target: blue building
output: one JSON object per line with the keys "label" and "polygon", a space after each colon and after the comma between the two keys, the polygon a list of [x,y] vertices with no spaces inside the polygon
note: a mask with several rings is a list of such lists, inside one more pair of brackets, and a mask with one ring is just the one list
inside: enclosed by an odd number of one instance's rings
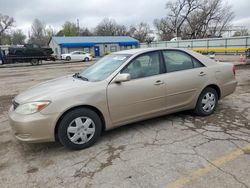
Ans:
{"label": "blue building", "polygon": [[83,36],[61,37],[55,36],[50,39],[49,45],[53,50],[55,54],[59,57],[64,53],[69,53],[73,51],[84,51],[92,54],[97,57],[102,56],[108,53],[128,49],[137,48],[139,45],[139,41],[131,37],[125,36],[91,36],[81,37]]}

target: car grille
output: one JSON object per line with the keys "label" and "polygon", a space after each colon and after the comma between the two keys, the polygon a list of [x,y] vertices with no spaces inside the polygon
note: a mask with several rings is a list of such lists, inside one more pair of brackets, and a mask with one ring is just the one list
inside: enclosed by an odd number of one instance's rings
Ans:
{"label": "car grille", "polygon": [[14,101],[12,102],[13,106],[14,111],[19,105],[17,102]]}

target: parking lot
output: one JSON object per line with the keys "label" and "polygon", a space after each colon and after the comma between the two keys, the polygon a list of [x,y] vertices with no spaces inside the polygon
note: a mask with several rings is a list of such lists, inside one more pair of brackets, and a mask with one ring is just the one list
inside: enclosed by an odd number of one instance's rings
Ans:
{"label": "parking lot", "polygon": [[189,112],[182,112],[124,126],[104,133],[99,140],[93,147],[79,151],[71,151],[64,148],[59,143],[27,144],[18,142],[13,136],[8,123],[7,114],[13,97],[20,92],[38,83],[65,75],[75,73],[87,67],[92,63],[77,63],[49,64],[37,66],[6,66],[0,67],[0,187],[123,187],[160,187],[164,188],[193,187],[250,187],[250,65],[244,65],[237,67],[237,79],[239,83],[235,93],[220,101],[216,113],[208,117],[195,117]]}

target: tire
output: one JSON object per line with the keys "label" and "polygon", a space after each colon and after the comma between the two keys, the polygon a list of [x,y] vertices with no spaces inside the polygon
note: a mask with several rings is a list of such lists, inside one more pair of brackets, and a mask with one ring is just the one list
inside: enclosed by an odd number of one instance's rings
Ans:
{"label": "tire", "polygon": [[207,86],[201,93],[198,99],[196,106],[194,110],[194,113],[199,116],[207,116],[213,114],[217,107],[218,103],[218,94],[216,90],[212,88],[208,87]]}
{"label": "tire", "polygon": [[86,62],[90,61],[89,60],[89,58],[87,57],[83,60]]}
{"label": "tire", "polygon": [[79,108],[69,112],[65,115],[64,116],[60,122],[58,128],[58,138],[61,143],[62,144],[67,148],[74,150],[78,150],[86,148],[91,146],[97,141],[100,136],[102,129],[102,122],[98,114],[92,110],[91,110],[87,108]]}
{"label": "tire", "polygon": [[31,65],[35,66],[33,65],[39,65],[39,60],[37,59],[31,59],[31,63],[30,61]]}
{"label": "tire", "polygon": [[67,61],[70,61],[71,59],[70,55],[69,57],[68,55],[66,58]]}

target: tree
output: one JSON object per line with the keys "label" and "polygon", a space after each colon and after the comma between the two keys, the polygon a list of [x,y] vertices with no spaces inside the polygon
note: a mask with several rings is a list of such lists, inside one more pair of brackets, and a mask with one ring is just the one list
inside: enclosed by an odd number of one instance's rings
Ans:
{"label": "tree", "polygon": [[170,23],[171,23],[172,27],[171,27],[173,32],[175,32],[177,38],[180,34],[181,36],[181,28],[188,17],[191,13],[199,7],[198,0],[178,0],[176,1],[168,1],[165,8],[169,10],[168,18]]}
{"label": "tree", "polygon": [[157,35],[158,35],[160,40],[165,41],[172,40],[170,39],[174,38],[175,34],[171,28],[171,24],[170,24],[168,19],[164,18],[160,19],[155,19],[153,23],[157,31]]}
{"label": "tree", "polygon": [[35,19],[32,24],[31,31],[31,35],[29,41],[31,43],[40,44],[38,45],[44,46],[48,46],[48,43],[50,39],[54,34],[54,33],[53,29],[49,26],[48,28],[45,23],[38,19]]}
{"label": "tree", "polygon": [[207,35],[214,36],[220,36],[223,34],[224,30],[230,23],[233,20],[234,16],[231,5],[223,4],[223,0],[214,0],[208,1],[204,0],[202,5],[201,3],[200,7],[200,9],[196,11],[195,18],[199,18],[196,22],[192,23],[200,26],[192,31],[197,30],[196,35],[193,36],[193,38],[203,38]]}
{"label": "tree", "polygon": [[3,45],[10,45],[11,43],[11,36],[12,35],[8,34],[3,33],[0,38],[0,44]]}
{"label": "tree", "polygon": [[115,35],[120,36],[126,36],[130,35],[128,30],[126,26],[124,25],[118,25],[117,24],[116,29]]}
{"label": "tree", "polygon": [[230,23],[234,17],[233,11],[231,6],[223,3],[223,0],[177,0],[173,1],[167,1],[166,8],[168,12],[167,16],[164,18],[155,20],[154,25],[158,32],[159,38],[167,40],[174,36],[180,37],[184,39],[197,38],[203,38],[209,35],[212,36],[221,36],[226,28]]}
{"label": "tree", "polygon": [[11,38],[11,43],[15,45],[20,44],[20,45],[25,44],[26,35],[21,31],[23,30],[18,29],[20,30],[17,30],[13,32],[12,31]]}
{"label": "tree", "polygon": [[57,36],[78,36],[79,34],[79,30],[76,24],[72,22],[67,21],[63,24],[62,29],[63,30],[60,30],[57,34]]}
{"label": "tree", "polygon": [[107,18],[105,18],[96,26],[95,30],[95,34],[99,36],[114,36],[116,35],[117,25],[118,25],[115,20]]}
{"label": "tree", "polygon": [[47,44],[47,40],[45,27],[46,27],[45,23],[44,23],[38,19],[35,19],[32,24],[31,31],[31,35],[30,40],[29,42],[41,45],[42,46],[46,46]]}
{"label": "tree", "polygon": [[15,19],[9,16],[0,14],[0,44],[2,44],[3,42],[1,41],[4,41],[4,45],[7,42],[6,37],[8,38],[6,32],[8,30],[12,27],[13,27],[15,21],[13,20]]}
{"label": "tree", "polygon": [[135,26],[131,26],[129,31],[129,35],[134,38],[140,41],[141,42],[152,42],[152,36],[150,35],[152,32],[149,25],[146,23],[143,22],[139,23],[139,24]]}
{"label": "tree", "polygon": [[91,36],[94,34],[87,28],[80,28],[80,30],[79,35],[82,36]]}
{"label": "tree", "polygon": [[124,25],[117,24],[117,22],[115,20],[107,18],[105,18],[96,26],[95,31],[95,35],[100,36],[125,36],[129,35],[129,32],[126,26]]}

